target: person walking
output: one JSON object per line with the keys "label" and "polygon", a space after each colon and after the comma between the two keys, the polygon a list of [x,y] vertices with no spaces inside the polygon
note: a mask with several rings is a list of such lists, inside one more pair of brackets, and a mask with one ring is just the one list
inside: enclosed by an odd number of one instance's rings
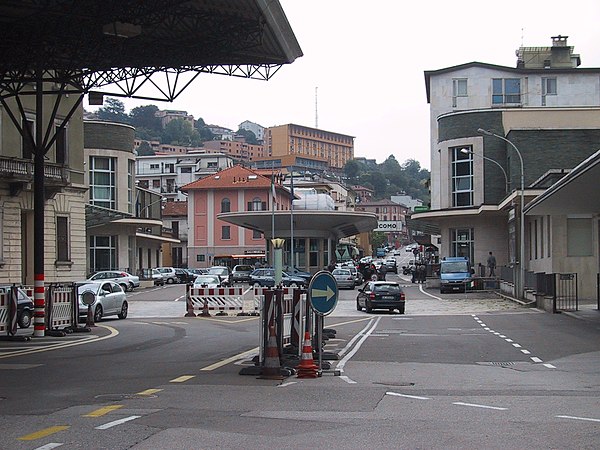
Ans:
{"label": "person walking", "polygon": [[379,277],[378,277],[380,281],[386,281],[387,266],[386,265],[383,261],[382,263],[379,270]]}
{"label": "person walking", "polygon": [[496,259],[491,250],[487,259],[487,266],[489,270],[489,277],[495,277]]}
{"label": "person walking", "polygon": [[419,272],[418,273],[418,282],[422,284],[423,283],[425,283],[426,279],[426,267],[424,264],[420,264],[418,268]]}

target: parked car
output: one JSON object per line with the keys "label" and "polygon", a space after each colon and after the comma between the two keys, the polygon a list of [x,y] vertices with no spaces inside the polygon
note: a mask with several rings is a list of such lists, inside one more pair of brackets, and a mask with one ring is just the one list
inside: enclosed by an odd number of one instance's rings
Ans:
{"label": "parked car", "polygon": [[180,268],[175,268],[175,273],[180,283],[193,283],[197,275],[193,273],[186,269]]}
{"label": "parked car", "polygon": [[[32,300],[26,293],[23,289],[19,287],[15,287],[17,291],[17,323],[20,328],[27,328],[31,325],[34,309],[34,304]],[[12,285],[5,285],[0,287],[0,293],[5,293],[9,295],[12,288]]]}
{"label": "parked car", "polygon": [[208,274],[208,269],[204,268],[193,268],[191,269],[186,269],[190,272],[196,275]]}
{"label": "parked car", "polygon": [[306,284],[308,284],[312,278],[312,274],[310,272],[306,271],[299,270],[298,268],[290,266],[284,266],[283,269],[284,272],[293,277],[299,277],[304,279]]}
{"label": "parked car", "polygon": [[204,275],[199,275],[195,278],[192,288],[216,288],[221,287],[221,281],[218,275],[202,274]]}
{"label": "parked car", "polygon": [[213,266],[208,269],[208,270],[207,274],[219,276],[220,280],[222,286],[229,286],[230,284],[230,275],[229,268],[225,266]]}
{"label": "parked car", "polygon": [[397,263],[395,258],[391,257],[392,258],[387,258],[385,261],[386,269],[387,267],[387,272],[392,272],[396,274],[398,273],[397,267]]}
{"label": "parked car", "polygon": [[121,286],[124,291],[131,291],[135,288],[140,286],[139,276],[133,275],[123,271],[98,271],[91,276],[85,281],[101,281],[108,280],[117,282]]}
{"label": "parked car", "polygon": [[[273,287],[275,284],[275,270],[271,268],[262,268],[260,269],[255,269],[251,274],[251,284],[255,287]],[[288,287],[304,287],[307,283],[304,278],[292,276],[282,271],[282,285]]]}
{"label": "parked car", "polygon": [[332,271],[332,274],[336,281],[337,285],[339,289],[355,289],[355,278],[352,273],[348,268],[337,268]]}
{"label": "parked car", "polygon": [[355,285],[360,285],[364,282],[364,278],[362,273],[355,267],[348,267],[348,268],[352,274],[355,280]]}
{"label": "parked car", "polygon": [[254,267],[249,265],[237,265],[233,267],[231,275],[231,279],[233,283],[250,282],[250,275],[254,269]]}
{"label": "parked car", "polygon": [[128,314],[128,304],[126,300],[126,295],[120,285],[113,281],[103,281],[99,282],[91,282],[78,286],[79,315],[80,319],[86,320],[88,306],[83,303],[82,298],[82,294],[87,291],[91,291],[95,296],[94,303],[90,306],[93,314],[94,322],[99,322],[102,318],[112,315],[117,315],[119,319],[125,319]]}
{"label": "parked car", "polygon": [[165,279],[163,276],[163,274],[156,269],[151,269],[151,273],[150,275],[154,285],[157,286],[164,286],[165,284]]}
{"label": "parked car", "polygon": [[405,295],[401,287],[397,282],[378,281],[372,281],[365,284],[365,286],[359,290],[356,301],[357,310],[361,311],[364,307],[369,313],[376,309],[387,309],[391,312],[396,309],[403,315],[405,311]]}
{"label": "parked car", "polygon": [[161,273],[165,281],[165,283],[170,284],[178,283],[179,279],[176,273],[175,268],[171,267],[157,267],[156,269]]}

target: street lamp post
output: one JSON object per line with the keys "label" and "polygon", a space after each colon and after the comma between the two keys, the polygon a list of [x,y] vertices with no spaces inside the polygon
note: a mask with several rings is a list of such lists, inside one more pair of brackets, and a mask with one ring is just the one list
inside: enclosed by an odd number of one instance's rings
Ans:
{"label": "street lamp post", "polygon": [[525,238],[524,191],[524,167],[522,154],[513,142],[503,136],[497,134],[490,131],[479,128],[477,131],[483,135],[492,136],[507,142],[516,152],[520,161],[520,238],[519,275],[519,285],[518,292],[521,298],[525,297]]}

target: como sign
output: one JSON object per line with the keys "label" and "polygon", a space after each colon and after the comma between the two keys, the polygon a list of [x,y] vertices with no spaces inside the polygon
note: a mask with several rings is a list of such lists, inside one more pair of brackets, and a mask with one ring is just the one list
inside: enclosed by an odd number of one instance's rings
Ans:
{"label": "como sign", "polygon": [[402,222],[400,221],[378,221],[378,225],[376,229],[373,231],[388,232],[398,232],[402,230]]}

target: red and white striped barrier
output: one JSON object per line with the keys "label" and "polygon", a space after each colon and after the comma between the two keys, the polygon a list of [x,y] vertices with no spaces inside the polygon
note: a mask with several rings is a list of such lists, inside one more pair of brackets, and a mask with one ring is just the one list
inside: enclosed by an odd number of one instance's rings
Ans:
{"label": "red and white striped barrier", "polygon": [[77,324],[73,321],[78,319],[75,316],[72,312],[73,308],[73,289],[69,287],[55,287],[51,286],[49,290],[49,300],[48,329],[67,328]]}
{"label": "red and white striped barrier", "polygon": [[194,288],[188,287],[186,299],[186,317],[191,317],[195,316],[199,313],[207,311],[231,312],[246,313],[257,313],[259,304],[252,289],[246,289],[239,287],[217,288]]}
{"label": "red and white striped barrier", "polygon": [[0,333],[5,334],[10,330],[9,319],[10,321],[9,312],[10,294],[8,292],[4,293],[0,293]]}

